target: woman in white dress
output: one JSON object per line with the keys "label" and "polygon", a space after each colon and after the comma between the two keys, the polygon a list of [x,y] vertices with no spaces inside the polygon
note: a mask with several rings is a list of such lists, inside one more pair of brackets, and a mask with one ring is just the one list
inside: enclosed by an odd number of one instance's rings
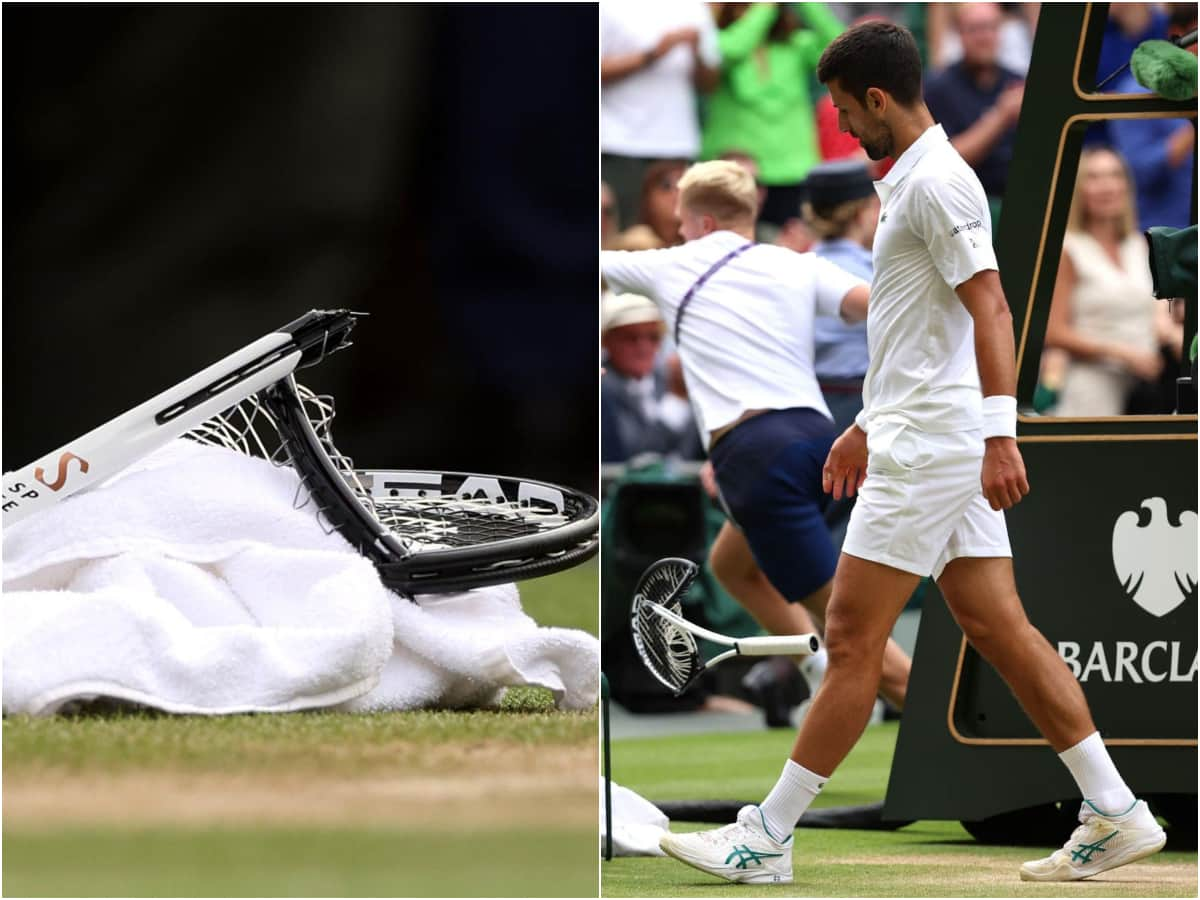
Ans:
{"label": "woman in white dress", "polygon": [[1044,376],[1058,368],[1050,351],[1057,350],[1066,360],[1055,415],[1099,417],[1123,415],[1129,397],[1140,382],[1156,380],[1164,363],[1158,347],[1170,326],[1167,304],[1154,299],[1146,239],[1137,230],[1133,182],[1124,159],[1111,149],[1098,147],[1082,151],[1045,340]]}

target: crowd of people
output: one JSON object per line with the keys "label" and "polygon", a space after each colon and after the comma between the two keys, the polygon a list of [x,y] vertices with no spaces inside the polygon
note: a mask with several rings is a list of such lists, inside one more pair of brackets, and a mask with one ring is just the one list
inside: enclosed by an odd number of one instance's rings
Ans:
{"label": "crowd of people", "polygon": [[[851,23],[888,18],[912,30],[922,54],[924,101],[960,156],[973,168],[984,187],[997,233],[1040,7],[1038,3],[886,4],[842,3],[702,3],[638,4],[617,0],[601,4],[601,118],[603,247],[636,251],[680,245],[677,183],[691,161],[727,159],[750,171],[760,192],[755,240],[821,255],[867,279],[877,203],[871,181],[885,176],[892,160],[868,161],[857,139],[839,129],[837,112],[813,73],[823,50]],[[1187,120],[1161,118],[1102,122],[1088,132],[1058,278],[1035,407],[1042,414],[1081,416],[1170,413],[1181,348],[1182,303],[1169,307],[1152,299],[1143,231],[1152,225],[1190,225],[1195,129]],[[672,372],[679,373],[669,334],[659,340],[654,365],[635,390],[653,393],[655,404],[641,403],[646,437],[605,441],[604,461],[621,463],[646,450],[682,459],[702,459],[699,442],[681,440],[662,447],[661,432],[683,427],[685,389]],[[1196,27],[1196,4],[1112,3],[1095,82],[1117,72],[1141,40],[1178,36]],[[816,362],[824,398],[839,423],[859,398],[866,365],[865,329],[822,317],[815,326]],[[609,381],[631,377],[610,351],[614,338],[604,326]],[[1128,93],[1144,91],[1127,71],[1104,85],[1104,91]],[[614,384],[604,390],[605,415],[614,418],[621,393]]]}

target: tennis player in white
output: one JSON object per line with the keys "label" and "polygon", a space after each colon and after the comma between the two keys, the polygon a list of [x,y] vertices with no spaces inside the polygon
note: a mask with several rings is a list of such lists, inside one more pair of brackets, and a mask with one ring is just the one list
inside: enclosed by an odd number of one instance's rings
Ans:
{"label": "tennis player in white", "polygon": [[1081,688],[1056,652],[1027,619],[1016,590],[1004,515],[1030,490],[1015,438],[1016,417],[1013,321],[997,273],[987,201],[977,177],[959,156],[922,102],[920,57],[911,33],[895,24],[871,22],[847,30],[825,50],[817,70],[838,109],[840,127],[858,139],[873,160],[893,156],[896,164],[876,186],[883,205],[875,243],[869,319],[870,366],[864,388],[864,411],[832,446],[823,470],[825,488],[835,497],[858,495],[834,579],[825,632],[829,666],[778,782],[761,805],[744,807],[735,823],[716,830],[663,837],[663,850],[690,865],[734,882],[792,882],[792,829],[860,736],[873,704],[885,642],[901,609],[922,576],[932,574],[963,633],[1009,684],[1025,711],[1074,776],[1083,799],[1079,826],[1061,850],[1020,867],[1021,880],[1073,881],[1143,858],[1162,848],[1166,838],[1144,801],[1137,800],[1121,778],[1095,728]]}

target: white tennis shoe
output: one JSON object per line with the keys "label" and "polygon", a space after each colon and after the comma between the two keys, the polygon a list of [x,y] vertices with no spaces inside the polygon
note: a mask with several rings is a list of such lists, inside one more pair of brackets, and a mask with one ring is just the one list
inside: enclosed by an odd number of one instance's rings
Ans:
{"label": "white tennis shoe", "polygon": [[1026,881],[1067,881],[1083,879],[1146,857],[1160,850],[1165,845],[1166,835],[1144,801],[1138,801],[1126,812],[1117,816],[1106,816],[1085,800],[1079,816],[1081,822],[1063,848],[1043,859],[1024,863],[1020,869],[1020,879]]}
{"label": "white tennis shoe", "polygon": [[676,834],[668,833],[660,838],[660,848],[669,855],[697,869],[733,882],[756,884],[783,884],[793,882],[792,859],[792,834],[780,842],[768,832],[759,807],[749,804],[741,809],[734,823],[713,830]]}

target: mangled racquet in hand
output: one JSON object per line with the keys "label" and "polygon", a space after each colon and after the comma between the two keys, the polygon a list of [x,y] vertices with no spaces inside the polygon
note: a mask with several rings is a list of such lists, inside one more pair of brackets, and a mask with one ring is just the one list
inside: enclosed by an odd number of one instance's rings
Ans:
{"label": "mangled racquet in hand", "polygon": [[[699,571],[695,563],[681,558],[666,558],[653,563],[642,575],[636,588],[631,614],[634,643],[646,667],[655,678],[679,696],[695,684],[706,670],[727,659],[737,656],[810,655],[817,652],[820,645],[815,634],[734,638],[719,634],[687,621],[682,614],[682,599]],[[700,655],[696,637],[730,648],[705,662]]]}

